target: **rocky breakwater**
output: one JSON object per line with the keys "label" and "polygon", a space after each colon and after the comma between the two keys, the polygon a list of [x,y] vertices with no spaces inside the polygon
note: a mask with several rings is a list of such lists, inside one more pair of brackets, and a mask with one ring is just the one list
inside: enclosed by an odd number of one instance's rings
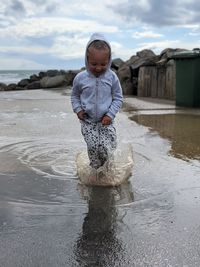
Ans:
{"label": "rocky breakwater", "polygon": [[38,72],[40,73],[37,75],[35,74],[26,79],[23,79],[17,83],[12,83],[7,85],[3,83],[0,82],[0,91],[20,90],[37,89],[58,88],[67,86],[71,86],[74,78],[75,76],[80,70],[71,70],[67,71],[63,70],[49,70],[47,71]]}
{"label": "rocky breakwater", "polygon": [[131,56],[129,60],[125,61],[118,59],[113,60],[112,67],[116,72],[119,78],[125,95],[130,95],[144,96],[166,98],[174,99],[175,81],[175,63],[171,56],[175,53],[187,51],[186,49],[182,49],[178,48],[174,49],[170,48],[165,48],[158,56],[151,50],[145,49],[136,53],[136,55]]}
{"label": "rocky breakwater", "polygon": [[[172,58],[173,53],[188,51],[185,49],[178,49],[167,48],[160,53],[160,55],[156,55],[152,50],[146,49],[138,52],[125,62],[119,58],[113,60],[111,67],[117,74],[121,83],[124,95],[131,95],[153,97],[173,99],[175,98],[175,64]],[[24,79],[16,84],[11,84],[7,85],[0,82],[0,90],[22,90],[31,89],[54,88],[58,88],[72,85],[73,80],[76,74],[83,69],[78,70],[71,70],[67,71],[61,70],[49,70],[45,72],[41,72],[37,75],[33,75],[28,79]]]}

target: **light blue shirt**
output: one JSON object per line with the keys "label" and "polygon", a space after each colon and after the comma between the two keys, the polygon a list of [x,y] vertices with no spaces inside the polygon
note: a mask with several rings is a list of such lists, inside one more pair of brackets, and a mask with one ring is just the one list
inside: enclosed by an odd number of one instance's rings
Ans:
{"label": "light blue shirt", "polygon": [[93,122],[97,122],[101,121],[103,116],[107,115],[113,119],[115,118],[116,114],[122,106],[123,98],[122,93],[122,89],[118,78],[116,74],[110,69],[98,77],[95,76],[91,73],[86,70],[79,73],[75,78],[73,82],[73,85],[71,97],[71,101],[74,113],[77,113],[83,109],[87,114],[87,119]]}
{"label": "light blue shirt", "polygon": [[114,71],[113,72],[110,68],[112,60],[110,56],[110,61],[107,69],[104,73],[97,77],[95,76],[89,71],[87,59],[87,48],[93,41],[97,40],[101,40],[107,43],[110,48],[110,45],[103,35],[96,33],[91,36],[91,37],[86,47],[85,60],[86,70],[82,71],[76,75],[74,79],[73,84],[71,96],[71,101],[73,110],[76,114],[83,109],[87,114],[87,119],[93,122],[100,122],[103,116],[107,115],[113,119],[115,118],[116,114],[122,106],[123,98],[122,89],[118,78]]}

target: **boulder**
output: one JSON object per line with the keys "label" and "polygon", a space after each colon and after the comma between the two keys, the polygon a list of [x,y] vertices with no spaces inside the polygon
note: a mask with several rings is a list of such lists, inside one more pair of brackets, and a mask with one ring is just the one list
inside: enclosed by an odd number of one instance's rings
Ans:
{"label": "boulder", "polygon": [[131,58],[124,63],[129,66],[130,66],[136,62],[138,59],[139,61],[139,57],[134,55],[132,56],[131,57]]}
{"label": "boulder", "polygon": [[163,58],[159,60],[156,64],[159,66],[163,66],[167,64],[168,60],[167,58]]}
{"label": "boulder", "polygon": [[40,79],[40,77],[35,74],[34,74],[32,75],[31,75],[29,79],[31,83],[37,81],[41,80]]}
{"label": "boulder", "polygon": [[[175,91],[175,64],[174,60],[170,61],[174,53],[178,52],[189,51],[185,49],[175,48],[177,49],[169,48],[165,48],[158,56],[151,49],[145,49],[137,52],[136,55],[132,55],[128,61],[124,61],[119,58],[113,59],[111,66],[112,70],[117,74],[121,83],[124,95],[128,95],[132,94],[140,96],[146,96],[168,98],[174,99]],[[51,88],[57,88],[65,86],[72,86],[74,78],[79,72],[85,69],[85,67],[78,70],[52,70],[42,71],[37,75],[31,75],[29,79],[22,79],[17,85],[13,84],[7,85],[3,83],[0,83],[0,91],[7,90],[21,90],[28,89]],[[195,47],[193,50],[197,53],[199,53],[200,49]]]}
{"label": "boulder", "polygon": [[6,91],[7,89],[7,85],[4,83],[0,83],[0,91]]}
{"label": "boulder", "polygon": [[58,76],[53,76],[49,77],[49,76],[44,77],[40,80],[40,84],[41,88],[54,88],[59,87],[64,85],[66,81],[66,76],[64,75],[56,75]]}
{"label": "boulder", "polygon": [[81,71],[78,70],[70,70],[66,72],[65,73],[65,85],[68,86],[72,85],[74,78],[78,73],[79,72]]}
{"label": "boulder", "polygon": [[170,59],[173,55],[174,53],[187,51],[189,50],[177,48],[175,49],[171,48],[167,48],[163,50],[160,54],[161,61],[163,59]]}
{"label": "boulder", "polygon": [[41,79],[46,76],[47,76],[47,73],[43,71],[41,71],[40,73],[39,71],[38,77],[39,75],[39,79]]}
{"label": "boulder", "polygon": [[119,58],[115,58],[117,59],[112,60],[111,68],[116,69],[114,70],[118,70],[124,63],[124,61]]}
{"label": "boulder", "polygon": [[13,83],[12,83],[8,85],[6,90],[8,91],[12,90],[16,90],[17,86],[17,84]]}
{"label": "boulder", "polygon": [[48,70],[46,73],[46,75],[50,77],[54,77],[60,75],[61,74],[59,70]]}
{"label": "boulder", "polygon": [[41,87],[40,81],[35,81],[33,82],[28,84],[26,88],[29,89],[40,89]]}
{"label": "boulder", "polygon": [[130,66],[132,70],[140,68],[142,66],[155,66],[157,61],[159,60],[159,57],[155,56],[154,57],[146,58],[139,58],[132,64]]}
{"label": "boulder", "polygon": [[118,76],[123,90],[123,94],[127,95],[132,94],[133,94],[133,90],[132,77],[130,67],[126,65],[124,65],[120,68],[119,69],[117,73]]}
{"label": "boulder", "polygon": [[18,82],[17,86],[21,87],[25,87],[29,84],[30,80],[28,79],[23,79],[19,82]]}
{"label": "boulder", "polygon": [[61,74],[65,75],[66,73],[66,71],[65,70],[61,70],[60,69],[59,74],[63,75]]}
{"label": "boulder", "polygon": [[147,58],[156,56],[156,55],[152,50],[148,49],[143,49],[145,50],[142,50],[136,53],[137,56],[141,58]]}

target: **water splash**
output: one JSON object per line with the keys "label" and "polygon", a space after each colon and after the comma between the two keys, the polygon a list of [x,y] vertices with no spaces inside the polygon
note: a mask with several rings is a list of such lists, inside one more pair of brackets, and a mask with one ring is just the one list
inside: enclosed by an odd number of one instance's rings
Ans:
{"label": "water splash", "polygon": [[107,186],[117,186],[121,184],[126,181],[130,176],[132,171],[133,163],[133,155],[132,148],[131,144],[127,144],[117,148],[110,159],[101,167],[96,170],[89,166],[89,160],[86,152],[82,152],[77,155],[76,163],[77,165],[77,170],[80,181],[84,184],[92,185]]}

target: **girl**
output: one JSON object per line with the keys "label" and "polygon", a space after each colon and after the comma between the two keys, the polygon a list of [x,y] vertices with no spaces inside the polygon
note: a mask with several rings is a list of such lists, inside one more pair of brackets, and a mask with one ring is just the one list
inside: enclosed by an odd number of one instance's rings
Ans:
{"label": "girl", "polygon": [[93,34],[86,47],[85,60],[86,70],[78,73],[73,82],[73,85],[71,97],[71,101],[73,110],[77,115],[81,123],[81,131],[87,146],[88,155],[91,167],[97,169],[102,166],[109,158],[116,146],[116,131],[113,125],[114,119],[122,104],[123,99],[121,86],[117,75],[110,69],[112,60],[111,57],[111,49],[110,45],[102,35],[98,34]]}

